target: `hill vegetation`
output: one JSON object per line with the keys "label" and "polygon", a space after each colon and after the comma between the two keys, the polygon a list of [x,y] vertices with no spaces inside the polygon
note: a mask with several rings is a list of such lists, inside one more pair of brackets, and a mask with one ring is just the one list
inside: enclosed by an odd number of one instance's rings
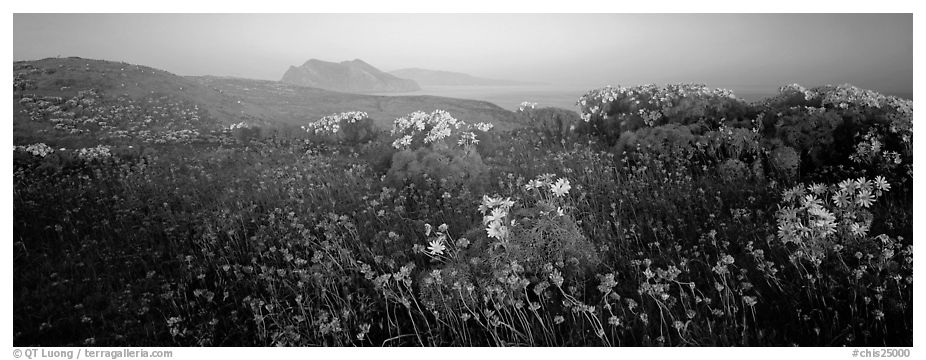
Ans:
{"label": "hill vegetation", "polygon": [[485,103],[430,97],[387,98],[334,92],[256,80],[179,77],[142,67],[74,58],[14,63],[13,238],[13,341],[15,346],[163,346],[167,345],[344,346],[732,346],[911,346],[913,342],[913,152],[912,102],[847,85],[813,87],[783,86],[778,96],[755,103],[743,102],[728,91],[694,84],[594,88],[579,99],[580,113],[525,104],[514,114]]}
{"label": "hill vegetation", "polygon": [[[148,67],[115,62],[77,58],[50,58],[36,61],[23,61],[14,63],[14,91],[16,98],[14,116],[17,120],[25,120],[29,113],[23,112],[19,98],[36,96],[48,98],[62,103],[78,95],[80,91],[92,89],[101,102],[114,111],[124,107],[136,108],[144,106],[133,102],[159,101],[201,112],[200,122],[177,124],[177,130],[194,130],[206,132],[242,122],[254,126],[285,128],[301,125],[332,113],[350,111],[367,111],[381,129],[388,129],[393,119],[419,109],[442,108],[476,121],[491,121],[504,128],[510,128],[515,117],[513,113],[486,102],[430,96],[379,96],[343,93],[286,84],[280,82],[218,77],[184,77]],[[24,140],[44,125],[26,121],[14,121],[14,137],[20,137]],[[158,114],[163,112],[153,109]]]}

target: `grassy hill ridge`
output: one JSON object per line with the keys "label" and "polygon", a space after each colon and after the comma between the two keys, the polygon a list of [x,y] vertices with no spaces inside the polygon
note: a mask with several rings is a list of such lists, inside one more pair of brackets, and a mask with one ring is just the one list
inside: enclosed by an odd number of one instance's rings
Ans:
{"label": "grassy hill ridge", "polygon": [[[470,122],[491,122],[501,128],[514,128],[515,114],[488,102],[428,96],[380,96],[342,93],[270,81],[208,76],[179,76],[163,70],[121,62],[70,57],[14,62],[14,94],[16,99],[29,94],[67,98],[75,96],[82,90],[95,89],[105,96],[113,98],[120,97],[139,99],[149,96],[168,95],[203,108],[217,124],[230,124],[244,121],[270,127],[300,125],[332,113],[348,111],[366,111],[380,128],[388,129],[395,118],[419,110],[428,112],[437,109],[447,110],[459,119]],[[17,123],[29,118],[14,100],[14,118]]]}

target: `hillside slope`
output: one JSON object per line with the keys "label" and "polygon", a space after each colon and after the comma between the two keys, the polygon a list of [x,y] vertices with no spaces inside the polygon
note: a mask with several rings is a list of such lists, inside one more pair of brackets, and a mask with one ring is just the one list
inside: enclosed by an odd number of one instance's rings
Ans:
{"label": "hillside slope", "polygon": [[446,110],[459,119],[468,122],[490,122],[502,129],[515,127],[515,114],[489,102],[430,96],[381,96],[333,92],[320,89],[297,86],[271,81],[213,77],[196,77],[196,81],[207,87],[217,89],[224,94],[241,99],[245,112],[261,119],[272,119],[276,122],[292,124],[303,124],[333,113],[349,111],[366,111],[381,129],[389,129],[394,119],[419,110],[430,112],[436,109]]}
{"label": "hillside slope", "polygon": [[[14,62],[14,141],[40,141],[45,138],[66,136],[79,138],[145,131],[146,138],[161,138],[164,133],[172,134],[186,130],[210,131],[241,122],[269,127],[301,125],[335,112],[366,111],[382,129],[389,129],[395,118],[417,111],[447,110],[459,119],[470,122],[490,122],[503,129],[516,126],[514,113],[487,102],[427,96],[377,96],[335,92],[269,81],[213,77],[185,77],[149,67],[118,62],[71,57]],[[94,105],[90,106],[77,105],[83,99]],[[106,125],[93,125],[101,121]]]}
{"label": "hillside slope", "polygon": [[206,109],[213,118],[222,123],[232,123],[242,120],[242,108],[236,100],[214,89],[210,89],[191,79],[150,67],[119,62],[68,57],[70,58],[50,58],[32,61],[19,61],[13,63],[14,77],[18,76],[30,84],[20,91],[14,91],[14,95],[23,94],[36,94],[67,98],[75,96],[82,90],[93,89],[110,97],[117,97],[121,96],[138,99],[154,95],[170,95],[198,104]]}
{"label": "hillside slope", "polygon": [[345,92],[361,93],[386,92],[404,92],[420,90],[418,84],[411,80],[403,79],[384,72],[359,59],[337,63],[323,61],[311,58],[299,67],[291,66],[284,74],[280,81],[289,84]]}

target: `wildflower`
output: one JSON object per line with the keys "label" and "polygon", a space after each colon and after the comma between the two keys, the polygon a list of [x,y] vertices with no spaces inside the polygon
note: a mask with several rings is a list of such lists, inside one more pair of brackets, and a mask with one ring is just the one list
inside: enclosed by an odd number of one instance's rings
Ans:
{"label": "wildflower", "polygon": [[503,240],[507,237],[508,233],[508,228],[500,223],[502,222],[495,221],[489,224],[489,225],[486,229],[488,236],[501,240]]}
{"label": "wildflower", "polygon": [[510,198],[506,198],[506,199],[501,201],[500,204],[501,207],[507,210],[511,208],[514,204],[514,200],[513,202]]}
{"label": "wildflower", "polygon": [[608,318],[608,323],[613,326],[620,326],[621,324],[620,318],[619,318],[616,316],[612,316]]}
{"label": "wildflower", "polygon": [[564,279],[562,275],[558,270],[554,270],[550,275],[550,278],[557,287],[561,287],[563,283]]}
{"label": "wildflower", "polygon": [[804,196],[801,200],[802,200],[802,205],[809,208],[822,207],[822,201],[812,194],[809,194]]}
{"label": "wildflower", "polygon": [[884,177],[879,175],[875,178],[874,183],[876,188],[881,191],[888,191],[890,188],[890,184],[886,181]]}
{"label": "wildflower", "polygon": [[757,302],[756,298],[752,296],[743,296],[743,300],[746,305],[750,307],[753,307]]}
{"label": "wildflower", "polygon": [[438,227],[438,231],[444,233],[448,230],[448,226],[445,222]]}
{"label": "wildflower", "polygon": [[478,210],[483,214],[484,214],[494,207],[492,205],[494,199],[486,195],[483,195],[482,203],[479,205]]}
{"label": "wildflower", "polygon": [[564,322],[565,320],[562,315],[558,315],[554,317],[554,323],[556,324],[560,324]]}
{"label": "wildflower", "polygon": [[110,150],[110,146],[101,145],[91,148],[83,148],[78,151],[78,158],[87,161],[109,157],[111,156]]}
{"label": "wildflower", "polygon": [[863,177],[861,177],[855,181],[856,185],[860,191],[866,191],[871,192],[873,183],[869,180],[868,180]]}
{"label": "wildflower", "polygon": [[368,334],[371,327],[371,324],[369,324],[365,323],[365,324],[360,325],[360,331],[356,336],[358,340],[364,340],[367,334]]}
{"label": "wildflower", "polygon": [[858,223],[853,222],[850,226],[850,229],[853,234],[857,236],[864,236],[867,231],[866,227],[861,225]]}
{"label": "wildflower", "polygon": [[537,103],[535,102],[523,101],[519,106],[519,111],[523,111],[528,108],[533,109],[537,106]]}
{"label": "wildflower", "polygon": [[646,278],[646,279],[650,279],[654,277],[656,275],[650,270],[652,269],[647,268],[643,273]]}
{"label": "wildflower", "polygon": [[441,255],[443,254],[446,247],[445,247],[441,238],[439,238],[429,242],[428,250],[431,255]]}
{"label": "wildflower", "polygon": [[874,197],[869,190],[860,190],[858,194],[856,199],[856,203],[861,206],[866,208],[871,206],[874,201]]}
{"label": "wildflower", "polygon": [[728,264],[733,264],[735,260],[734,259],[732,256],[728,255],[724,255],[722,259],[722,262],[725,264],[730,265]]}
{"label": "wildflower", "polygon": [[483,132],[487,132],[488,131],[494,127],[494,125],[490,123],[481,122],[479,123],[474,124],[474,127],[478,130]]}
{"label": "wildflower", "polygon": [[557,215],[560,216],[564,216],[564,213],[561,207],[557,207]]}
{"label": "wildflower", "polygon": [[635,300],[628,298],[626,298],[625,301],[627,304],[628,309],[632,311],[636,308],[637,304]]}
{"label": "wildflower", "polygon": [[531,180],[525,185],[525,189],[527,190],[538,189],[544,186],[546,184],[542,181],[538,180],[534,179],[536,180]]}
{"label": "wildflower", "polygon": [[799,198],[804,195],[804,188],[800,186],[795,186],[795,187],[785,190],[783,194],[784,201],[789,202]]}
{"label": "wildflower", "polygon": [[551,190],[558,198],[567,194],[571,188],[571,186],[568,179],[560,178],[556,183],[551,186]]}
{"label": "wildflower", "polygon": [[812,192],[813,194],[820,195],[826,192],[826,186],[823,186],[825,185],[818,183],[816,183],[809,186],[808,187],[808,191]]}
{"label": "wildflower", "polygon": [[483,222],[487,224],[495,222],[500,222],[507,216],[507,212],[501,208],[495,208],[489,215],[485,216]]}
{"label": "wildflower", "polygon": [[429,236],[432,230],[432,226],[431,225],[426,223],[425,226],[425,236]]}
{"label": "wildflower", "polygon": [[44,157],[55,151],[49,146],[43,143],[37,143],[32,145],[24,146],[15,146],[14,149],[24,151],[29,153],[35,156]]}
{"label": "wildflower", "polygon": [[468,239],[464,238],[459,238],[456,243],[456,246],[460,248],[466,248],[470,243],[470,241]]}
{"label": "wildflower", "polygon": [[843,190],[839,190],[832,195],[832,200],[835,205],[840,208],[842,208],[846,207],[849,203],[849,201],[847,193]]}

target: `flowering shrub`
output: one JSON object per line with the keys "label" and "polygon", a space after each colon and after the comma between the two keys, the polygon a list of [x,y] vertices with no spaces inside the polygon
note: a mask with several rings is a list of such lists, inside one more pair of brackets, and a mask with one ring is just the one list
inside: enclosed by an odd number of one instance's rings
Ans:
{"label": "flowering shrub", "polygon": [[778,139],[801,154],[804,161],[801,166],[807,173],[815,173],[830,167],[844,166],[856,170],[842,175],[857,176],[862,174],[862,169],[895,177],[911,178],[912,174],[912,101],[884,95],[847,84],[835,86],[829,85],[808,89],[796,84],[781,87],[779,95],[763,102],[762,107],[765,115],[762,127],[764,136]]}
{"label": "flowering shrub", "polygon": [[581,121],[578,114],[572,111],[556,108],[543,108],[537,109],[530,107],[519,111],[521,121],[525,123],[530,131],[530,135],[538,137],[539,143],[544,144],[563,145],[575,143],[577,137],[576,129]]}
{"label": "flowering shrub", "polygon": [[49,154],[53,153],[55,151],[51,147],[43,143],[38,143],[25,146],[15,146],[14,150],[27,152],[34,156],[43,157],[43,158]]}
{"label": "flowering shrub", "polygon": [[246,122],[242,121],[237,123],[232,124],[225,128],[225,129],[229,131],[233,131],[239,129],[246,129],[252,127],[252,125],[251,125]]}
{"label": "flowering shrub", "polygon": [[525,102],[520,103],[518,112],[522,112],[528,109],[535,109],[538,104],[535,102],[523,101]]}
{"label": "flowering shrub", "polygon": [[578,99],[578,103],[581,111],[581,117],[585,124],[579,130],[597,137],[607,144],[614,144],[624,131],[633,131],[640,128],[671,124],[687,125],[698,124],[709,129],[718,127],[722,118],[731,121],[744,118],[749,110],[745,102],[736,98],[731,91],[723,89],[711,89],[706,86],[697,84],[677,84],[660,87],[653,85],[646,85],[631,87],[607,87],[590,91]]}
{"label": "flowering shrub", "polygon": [[475,146],[480,141],[476,137],[476,131],[485,132],[490,130],[493,126],[487,123],[468,124],[454,118],[447,111],[437,110],[429,114],[419,111],[395,120],[391,135],[398,137],[392,143],[393,147],[401,150],[393,155],[391,167],[387,174],[388,178],[395,182],[403,182],[409,180],[422,180],[426,177],[436,180],[444,180],[454,184],[468,183],[477,184],[482,181],[487,169]]}
{"label": "flowering shrub", "polygon": [[[242,122],[235,123],[221,129],[221,135],[229,136],[239,142],[247,143],[252,141],[256,141],[262,137],[262,128],[255,124],[250,123],[246,121],[240,121]],[[186,135],[188,136],[187,140],[194,138],[200,134],[194,130],[188,130]],[[164,139],[159,142],[155,141],[157,143],[166,143],[168,140],[172,142],[177,140],[175,136],[172,138]],[[171,132],[171,135],[178,133],[176,132]]]}
{"label": "flowering shrub", "polygon": [[779,240],[785,243],[795,243],[801,250],[795,255],[810,261],[818,266],[828,253],[837,253],[846,245],[845,241],[866,237],[873,221],[872,215],[868,210],[881,195],[891,187],[884,177],[879,176],[873,181],[864,178],[843,180],[837,185],[829,186],[822,184],[814,184],[807,186],[801,184],[783,192],[783,203],[776,215]]}
{"label": "flowering shrub", "polygon": [[455,185],[466,184],[477,186],[484,182],[488,169],[481,157],[474,147],[460,148],[448,148],[444,147],[432,148],[423,147],[413,150],[402,150],[393,154],[390,167],[386,174],[387,178],[394,183],[400,184],[409,181],[420,183],[429,179],[442,181],[446,185]]}
{"label": "flowering shrub", "polygon": [[85,161],[90,161],[99,160],[111,157],[110,147],[105,145],[100,145],[90,148],[82,148],[78,150],[78,158]]}
{"label": "flowering shrub", "polygon": [[405,117],[397,118],[394,122],[391,134],[397,137],[393,144],[394,148],[402,150],[414,149],[426,146],[432,146],[440,145],[450,147],[464,147],[474,145],[479,142],[474,130],[484,132],[489,131],[494,125],[486,123],[468,124],[452,117],[448,112],[441,110],[436,110],[430,114],[419,111],[410,114]]}
{"label": "flowering shrub", "polygon": [[368,142],[374,138],[377,132],[373,120],[364,112],[352,111],[329,115],[307,125],[302,127],[306,131],[311,134],[318,136],[330,142],[341,142],[349,144],[358,144]]}
{"label": "flowering shrub", "polygon": [[[511,234],[510,239],[506,237],[496,237],[506,249],[507,255],[510,259],[517,259],[529,273],[541,273],[544,268],[554,265],[566,274],[575,273],[583,273],[596,267],[599,261],[597,250],[581,231],[573,215],[574,207],[568,192],[572,189],[569,179],[563,178],[553,181],[553,174],[544,174],[528,182],[523,188],[530,196],[525,196],[524,203],[517,212],[509,214],[507,210],[499,212],[498,206],[489,213],[484,212],[484,222],[488,222],[487,233],[491,238],[494,230]],[[499,220],[504,218],[510,214],[511,230],[505,229]],[[482,207],[491,208],[493,199],[484,198]]]}
{"label": "flowering shrub", "polygon": [[[544,324],[560,324],[564,309],[556,309],[554,304],[563,304],[576,314],[586,314],[590,325],[601,329],[601,323],[595,319],[594,309],[565,291],[575,287],[568,285],[568,281],[576,281],[585,271],[595,268],[599,260],[595,249],[582,233],[572,215],[571,184],[567,178],[554,179],[552,173],[536,177],[519,190],[523,203],[505,197],[484,195],[478,209],[482,216],[481,227],[456,240],[451,237],[446,224],[435,229],[425,224],[428,248],[420,250],[440,267],[423,271],[420,293],[422,305],[442,321],[456,327],[460,324],[475,323],[492,333],[505,328],[526,330]],[[522,340],[530,343],[537,340],[525,336]],[[530,319],[539,319],[539,325]],[[550,329],[536,329],[546,332]]]}
{"label": "flowering shrub", "polygon": [[[469,255],[490,259],[496,265],[509,263],[514,260],[521,265],[522,271],[528,274],[538,274],[544,272],[544,268],[554,265],[563,271],[567,268],[584,270],[596,266],[598,260],[594,247],[581,232],[571,214],[573,206],[568,195],[571,188],[570,181],[564,177],[554,181],[553,174],[543,174],[524,185],[520,203],[509,197],[492,196],[484,195],[478,209],[482,216],[482,231],[471,234],[476,242]],[[446,242],[438,240],[438,245]]]}

